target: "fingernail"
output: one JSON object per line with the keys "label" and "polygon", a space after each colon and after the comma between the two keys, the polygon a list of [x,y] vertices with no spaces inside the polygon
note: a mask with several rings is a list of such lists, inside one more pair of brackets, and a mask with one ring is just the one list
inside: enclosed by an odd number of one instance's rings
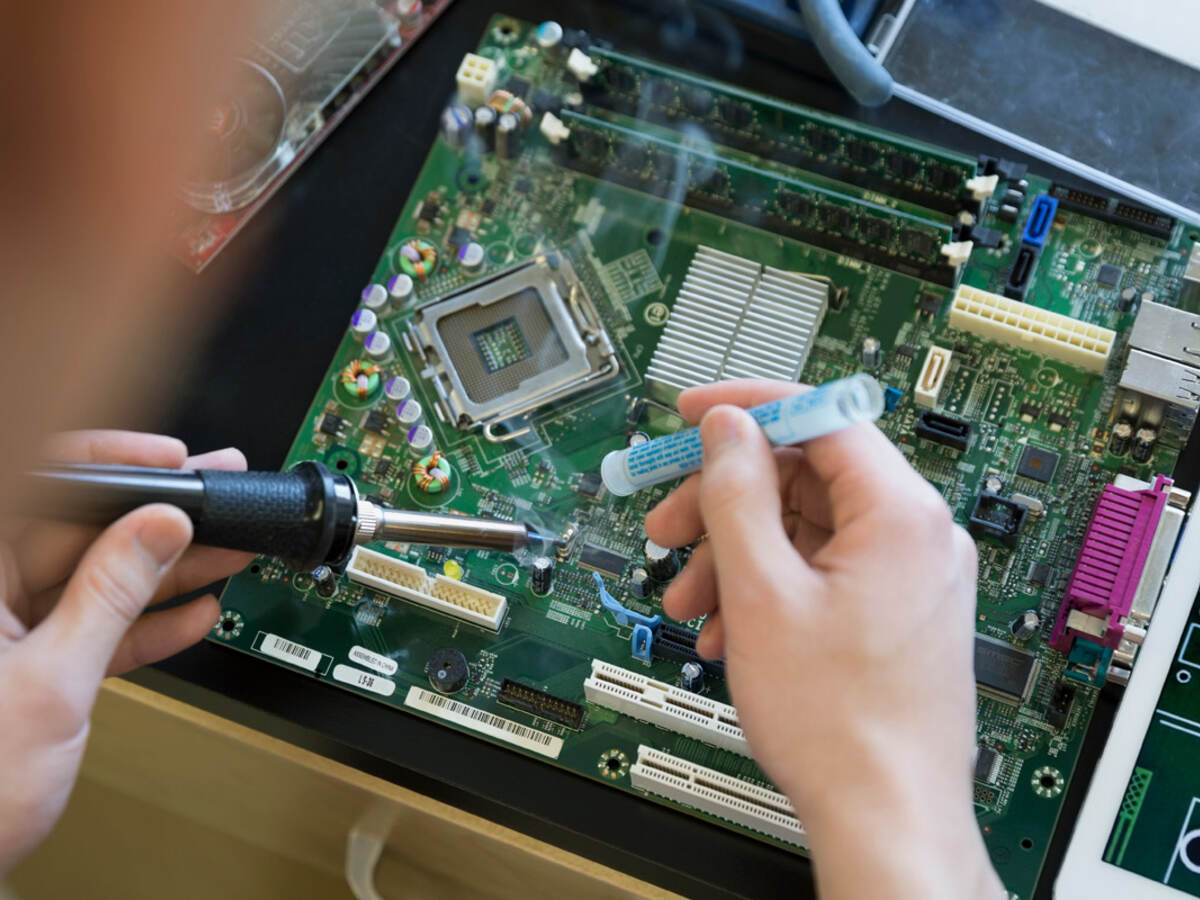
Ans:
{"label": "fingernail", "polygon": [[701,423],[701,434],[705,456],[719,453],[730,446],[739,444],[742,437],[742,415],[730,408],[716,407],[705,415]]}
{"label": "fingernail", "polygon": [[156,564],[160,570],[173,563],[183,550],[186,543],[186,536],[181,535],[177,526],[164,526],[160,521],[144,525],[137,534],[137,542]]}

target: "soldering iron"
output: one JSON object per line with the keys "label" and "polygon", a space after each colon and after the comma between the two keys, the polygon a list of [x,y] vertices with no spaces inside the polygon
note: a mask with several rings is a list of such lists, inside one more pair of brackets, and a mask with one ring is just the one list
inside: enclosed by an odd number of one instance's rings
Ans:
{"label": "soldering iron", "polygon": [[141,505],[164,502],[180,508],[193,522],[195,543],[278,556],[300,571],[323,564],[338,566],[348,558],[355,545],[381,540],[512,552],[525,546],[556,543],[556,539],[544,537],[530,525],[495,519],[390,508],[360,497],[353,480],[317,462],[305,460],[286,472],[203,470],[191,471],[106,465],[63,464],[42,466],[29,473],[37,489],[37,514],[41,517],[102,527]]}

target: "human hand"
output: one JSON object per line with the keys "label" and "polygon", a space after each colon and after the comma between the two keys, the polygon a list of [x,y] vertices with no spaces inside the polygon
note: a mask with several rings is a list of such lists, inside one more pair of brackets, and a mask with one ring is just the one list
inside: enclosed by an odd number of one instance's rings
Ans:
{"label": "human hand", "polygon": [[785,382],[735,381],[694,388],[679,396],[679,411],[690,423],[701,422],[704,465],[646,517],[646,535],[663,546],[680,547],[707,536],[663,596],[664,611],[681,621],[708,615],[696,648],[708,658],[725,656],[730,690],[756,761],[792,801],[809,834],[822,897],[1001,897],[1003,890],[990,866],[972,808],[971,775],[975,751],[975,693],[973,663],[976,563],[975,546],[936,491],[874,425],[864,424],[794,447],[772,449],[751,417],[742,410],[803,389]]}
{"label": "human hand", "polygon": [[[141,615],[145,607],[195,589],[240,570],[253,554],[200,546],[187,548],[193,534],[190,520],[177,508],[155,503],[129,513],[102,531],[66,524],[5,522],[8,541],[0,541],[0,876],[46,837],[68,800],[86,742],[90,713],[101,679],[172,655],[202,638],[216,623],[221,608],[212,594],[167,610]],[[169,468],[246,469],[245,457],[231,448],[188,458],[184,443],[169,437],[114,431],[64,433],[53,440],[48,455],[58,461],[123,464]]]}

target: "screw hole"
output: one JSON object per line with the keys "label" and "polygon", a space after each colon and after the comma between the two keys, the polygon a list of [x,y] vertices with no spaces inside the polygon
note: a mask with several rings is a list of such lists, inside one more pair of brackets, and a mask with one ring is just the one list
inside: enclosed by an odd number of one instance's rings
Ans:
{"label": "screw hole", "polygon": [[1027,837],[1021,839],[1020,843],[1020,847],[1025,850],[1030,850],[1033,848],[1034,844],[1033,840]]}
{"label": "screw hole", "polygon": [[646,235],[646,242],[652,246],[658,246],[662,244],[666,236],[660,229],[655,228],[648,231]]}
{"label": "screw hole", "polygon": [[335,463],[335,467],[340,470],[345,470],[348,466],[348,462],[344,459],[340,459]]}
{"label": "screw hole", "polygon": [[261,567],[257,564],[253,564],[249,570],[251,574],[256,574],[260,573]]}

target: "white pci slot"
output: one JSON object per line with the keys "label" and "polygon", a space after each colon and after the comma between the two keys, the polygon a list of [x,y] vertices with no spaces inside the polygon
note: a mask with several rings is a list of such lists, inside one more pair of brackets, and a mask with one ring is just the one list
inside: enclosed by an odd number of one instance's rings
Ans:
{"label": "white pci slot", "polygon": [[630,768],[631,784],[636,788],[800,847],[807,847],[807,836],[787,797],[783,794],[698,765],[642,744],[639,748],[637,762]]}
{"label": "white pci slot", "polygon": [[586,699],[594,704],[623,713],[637,719],[747,757],[751,755],[735,708],[599,660],[592,660],[592,675],[584,683]]}
{"label": "white pci slot", "polygon": [[379,552],[362,547],[356,547],[346,568],[346,574],[349,580],[387,594],[405,599],[425,607],[495,631],[499,630],[507,608],[507,598],[478,587],[441,575],[431,576],[422,568]]}

